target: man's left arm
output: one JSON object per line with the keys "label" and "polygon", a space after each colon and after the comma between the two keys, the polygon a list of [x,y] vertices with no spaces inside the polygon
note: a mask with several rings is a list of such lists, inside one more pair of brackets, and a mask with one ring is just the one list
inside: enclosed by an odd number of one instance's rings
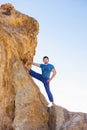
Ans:
{"label": "man's left arm", "polygon": [[52,69],[52,75],[51,78],[47,81],[49,82],[55,77],[56,73],[56,69],[54,69],[56,68]]}

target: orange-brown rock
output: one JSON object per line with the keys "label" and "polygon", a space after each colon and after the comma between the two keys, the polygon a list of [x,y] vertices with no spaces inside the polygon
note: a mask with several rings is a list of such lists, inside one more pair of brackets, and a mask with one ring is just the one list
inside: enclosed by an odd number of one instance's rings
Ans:
{"label": "orange-brown rock", "polygon": [[39,89],[31,78],[27,73],[21,60],[22,59],[27,58],[32,61],[35,54],[35,50],[37,45],[37,36],[39,29],[39,25],[37,21],[33,18],[23,14],[19,12],[10,4],[5,4],[0,7],[0,130],[13,130],[11,129],[20,130],[37,130],[35,129],[42,130],[48,130],[48,123],[47,125],[48,119],[47,106],[47,102],[42,94],[41,94]]}

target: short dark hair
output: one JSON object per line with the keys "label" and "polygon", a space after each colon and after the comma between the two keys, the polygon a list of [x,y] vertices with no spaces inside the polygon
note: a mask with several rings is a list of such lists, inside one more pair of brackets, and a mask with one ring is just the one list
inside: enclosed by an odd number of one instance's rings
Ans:
{"label": "short dark hair", "polygon": [[43,61],[46,57],[49,61],[49,57],[48,56],[44,56],[43,59]]}

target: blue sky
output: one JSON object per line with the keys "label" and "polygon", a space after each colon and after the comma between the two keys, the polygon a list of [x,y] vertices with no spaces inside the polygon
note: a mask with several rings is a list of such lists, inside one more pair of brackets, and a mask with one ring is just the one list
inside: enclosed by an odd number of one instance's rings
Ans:
{"label": "blue sky", "polygon": [[[51,90],[54,96],[55,102],[56,104],[66,108],[67,109],[73,111],[79,111],[86,112],[87,114],[87,105],[86,101],[87,97],[87,1],[85,0],[42,0],[44,1],[38,0],[25,0],[27,1],[21,0],[0,0],[0,4],[7,3],[12,3],[16,9],[23,13],[35,18],[39,23],[40,28],[38,36],[38,45],[36,49],[36,54],[33,61],[41,63],[42,62],[42,58],[44,55],[48,55],[50,59],[50,61],[55,67],[57,71],[57,73],[56,77],[52,80],[51,85]],[[38,85],[39,85],[42,92],[46,97],[48,101],[48,99],[43,86],[40,82],[35,80]],[[41,71],[35,67],[32,68],[36,70],[37,71]]]}

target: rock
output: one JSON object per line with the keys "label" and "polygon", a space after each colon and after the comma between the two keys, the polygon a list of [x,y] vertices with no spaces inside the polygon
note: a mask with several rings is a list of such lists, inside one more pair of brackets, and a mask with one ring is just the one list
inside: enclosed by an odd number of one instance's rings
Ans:
{"label": "rock", "polygon": [[35,54],[35,50],[37,45],[37,36],[39,29],[39,25],[37,21],[33,18],[23,14],[19,12],[10,4],[5,4],[0,7],[0,130],[14,130],[12,129],[19,130],[37,130],[35,129],[42,130],[48,130],[48,116],[47,107],[48,103],[44,97],[41,93],[38,87],[34,82],[32,78],[28,75],[24,67],[22,60],[26,58],[32,61]]}
{"label": "rock", "polygon": [[50,117],[49,123],[50,127],[50,130],[87,130],[87,115],[86,113],[76,112],[71,112],[67,110],[66,109],[59,106],[54,106],[56,107],[52,107],[49,109]]}

